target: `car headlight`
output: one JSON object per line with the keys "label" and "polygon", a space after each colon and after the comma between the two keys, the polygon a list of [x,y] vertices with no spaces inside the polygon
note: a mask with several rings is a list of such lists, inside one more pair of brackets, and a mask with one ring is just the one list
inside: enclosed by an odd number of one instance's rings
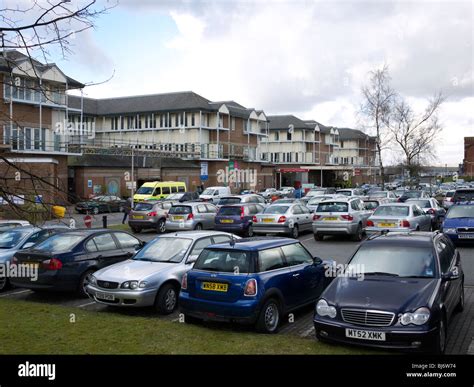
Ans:
{"label": "car headlight", "polygon": [[138,281],[127,281],[123,283],[122,282],[121,288],[124,289],[129,289],[133,290],[137,289],[139,285]]}
{"label": "car headlight", "polygon": [[422,325],[426,323],[429,319],[430,317],[430,311],[429,309],[425,307],[421,307],[411,313],[411,312],[404,313],[400,318],[400,323],[403,325],[407,325],[411,324],[418,325]]}
{"label": "car headlight", "polygon": [[443,233],[456,233],[456,229],[454,228],[443,228]]}
{"label": "car headlight", "polygon": [[147,282],[145,281],[141,281],[139,284],[139,288],[145,288],[147,286]]}
{"label": "car headlight", "polygon": [[328,305],[327,301],[323,299],[320,299],[317,304],[316,307],[316,311],[319,316],[327,316],[331,318],[335,318],[337,313],[336,308],[333,306]]}
{"label": "car headlight", "polygon": [[95,276],[93,275],[92,274],[89,278],[89,284],[95,285],[97,284],[97,280]]}

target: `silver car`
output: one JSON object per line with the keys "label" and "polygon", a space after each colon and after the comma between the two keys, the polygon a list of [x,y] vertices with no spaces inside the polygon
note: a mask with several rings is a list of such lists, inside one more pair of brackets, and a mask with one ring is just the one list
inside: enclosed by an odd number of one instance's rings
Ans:
{"label": "silver car", "polygon": [[288,234],[294,238],[298,238],[300,232],[311,229],[312,218],[309,209],[302,204],[273,204],[267,207],[260,213],[253,217],[253,230],[255,234],[270,234],[275,233],[284,234]]}
{"label": "silver car", "polygon": [[167,231],[201,230],[204,229],[214,229],[215,217],[217,213],[217,207],[211,203],[201,202],[188,202],[186,203],[175,204],[169,209],[165,226]]}
{"label": "silver car", "polygon": [[367,219],[372,213],[366,209],[362,200],[356,197],[350,198],[338,198],[321,201],[314,213],[312,227],[315,240],[319,241],[324,239],[325,235],[351,235],[353,239],[358,241],[362,240],[366,225]]}
{"label": "silver car", "polygon": [[356,188],[352,189],[340,189],[336,191],[336,194],[343,195],[347,197],[359,197],[363,199],[368,197],[367,196],[362,189]]}
{"label": "silver car", "polygon": [[324,200],[331,199],[341,198],[345,198],[345,196],[344,195],[330,194],[325,194],[323,195],[315,196],[311,197],[306,206],[312,212],[314,212],[317,208],[320,202]]}
{"label": "silver car", "polygon": [[265,200],[262,196],[255,194],[244,194],[242,195],[233,195],[225,196],[221,197],[217,203],[217,207],[223,206],[224,205],[228,205],[248,203],[253,203],[257,204],[266,205],[266,201]]}
{"label": "silver car", "polygon": [[383,230],[396,231],[430,231],[432,227],[431,215],[427,214],[416,204],[408,202],[406,203],[391,203],[380,205],[368,219],[366,232],[369,234],[379,232]]}
{"label": "silver car", "polygon": [[450,190],[448,191],[447,191],[442,203],[442,205],[446,210],[450,208],[453,204],[454,203],[453,199],[454,199],[455,190]]}
{"label": "silver car", "polygon": [[172,313],[176,309],[182,276],[191,268],[202,250],[212,244],[228,242],[233,238],[240,238],[224,232],[214,232],[192,231],[167,234],[162,235],[146,244],[133,258],[107,267],[97,271],[92,275],[86,291],[90,298],[99,303],[125,307],[139,307],[154,306],[157,311],[164,314]]}
{"label": "silver car", "polygon": [[137,203],[134,208],[130,213],[128,223],[134,233],[138,233],[144,229],[153,229],[160,233],[164,232],[166,228],[165,224],[167,215],[169,210],[174,203],[169,201],[146,201]]}
{"label": "silver car", "polygon": [[396,202],[397,200],[397,198],[395,194],[391,191],[377,191],[379,192],[374,192],[369,194],[368,197],[369,201],[371,199],[385,199],[390,202]]}

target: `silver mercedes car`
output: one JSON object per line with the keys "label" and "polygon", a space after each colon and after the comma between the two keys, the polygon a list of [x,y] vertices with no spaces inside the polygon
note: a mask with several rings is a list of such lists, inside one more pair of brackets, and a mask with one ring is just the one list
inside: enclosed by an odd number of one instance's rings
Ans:
{"label": "silver mercedes car", "polygon": [[134,307],[154,306],[159,313],[170,314],[176,309],[181,281],[183,274],[190,270],[202,250],[209,245],[224,242],[229,242],[232,238],[239,239],[239,237],[225,232],[209,231],[189,231],[164,234],[149,242],[132,258],[97,271],[92,275],[86,291],[90,298],[99,303],[113,306]]}

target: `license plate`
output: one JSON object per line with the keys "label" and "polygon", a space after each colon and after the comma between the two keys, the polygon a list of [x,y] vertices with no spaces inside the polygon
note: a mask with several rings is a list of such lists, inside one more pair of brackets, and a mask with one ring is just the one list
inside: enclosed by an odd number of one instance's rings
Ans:
{"label": "license plate", "polygon": [[135,216],[134,214],[133,219],[144,219],[144,216],[136,215]]}
{"label": "license plate", "polygon": [[397,225],[394,223],[379,223],[378,226],[381,227],[394,227]]}
{"label": "license plate", "polygon": [[175,216],[174,215],[173,220],[178,221],[182,221],[184,220],[184,216]]}
{"label": "license plate", "polygon": [[461,239],[474,239],[474,234],[458,234],[458,238]]}
{"label": "license plate", "polygon": [[115,296],[111,294],[102,293],[98,292],[96,292],[96,298],[108,301],[113,301],[115,300]]}
{"label": "license plate", "polygon": [[203,282],[202,285],[202,289],[205,290],[210,291],[227,292],[228,290],[228,284],[223,283],[207,282]]}
{"label": "license plate", "polygon": [[364,330],[350,329],[346,329],[345,332],[346,337],[364,340],[381,341],[385,341],[385,333],[383,332],[372,331]]}
{"label": "license plate", "polygon": [[336,221],[339,219],[336,217],[324,217],[323,220],[326,221]]}
{"label": "license plate", "polygon": [[231,219],[223,219],[222,218],[221,223],[232,223],[235,221]]}
{"label": "license plate", "polygon": [[274,221],[272,218],[263,218],[262,222],[263,221],[265,223],[270,223]]}

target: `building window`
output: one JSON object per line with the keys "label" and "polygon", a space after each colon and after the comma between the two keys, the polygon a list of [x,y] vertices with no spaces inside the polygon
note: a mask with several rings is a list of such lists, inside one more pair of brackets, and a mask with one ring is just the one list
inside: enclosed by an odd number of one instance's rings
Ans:
{"label": "building window", "polygon": [[235,131],[236,123],[235,117],[232,117],[231,120],[231,130]]}
{"label": "building window", "polygon": [[192,113],[191,118],[191,126],[195,126],[195,113]]}
{"label": "building window", "polygon": [[344,141],[340,141],[340,148],[344,148]]}
{"label": "building window", "polygon": [[279,131],[276,131],[275,134],[275,141],[279,141]]}
{"label": "building window", "polygon": [[124,130],[124,117],[122,116],[120,116],[120,129],[123,130]]}
{"label": "building window", "polygon": [[288,132],[287,133],[287,141],[291,141],[292,139],[292,133]]}

